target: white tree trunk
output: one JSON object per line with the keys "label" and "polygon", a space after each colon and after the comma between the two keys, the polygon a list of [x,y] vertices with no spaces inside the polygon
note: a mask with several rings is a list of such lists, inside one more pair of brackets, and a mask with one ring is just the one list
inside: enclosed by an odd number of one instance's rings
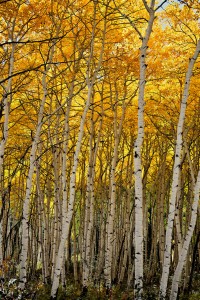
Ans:
{"label": "white tree trunk", "polygon": [[171,258],[171,243],[173,227],[175,211],[175,207],[178,189],[180,169],[181,160],[181,156],[183,141],[183,129],[186,109],[189,92],[190,81],[194,64],[199,54],[200,50],[200,42],[199,40],[193,57],[190,60],[186,77],[185,81],[183,97],[182,98],[179,119],[177,129],[177,134],[175,154],[175,158],[173,170],[172,189],[169,206],[169,212],[166,233],[164,259],[162,274],[160,285],[160,299],[165,299],[166,295],[168,281],[170,264]]}
{"label": "white tree trunk", "polygon": [[94,192],[94,184],[95,168],[98,148],[99,146],[101,136],[101,132],[103,121],[103,117],[101,117],[98,132],[97,140],[93,146],[94,132],[94,121],[92,117],[91,118],[91,126],[90,147],[89,164],[88,168],[87,177],[87,184],[85,212],[85,224],[84,228],[83,247],[83,276],[82,274],[83,280],[82,279],[83,285],[83,287],[88,287],[89,283],[89,279],[91,270],[92,270],[91,261],[91,251],[92,231],[94,224],[94,199],[95,201]]}
{"label": "white tree trunk", "polygon": [[[52,260],[51,276],[51,280],[53,280],[53,276],[55,269],[55,264],[57,256],[60,239],[60,228],[62,227],[61,223],[62,219],[62,213],[63,209],[59,208],[61,207],[60,201],[61,202],[60,196],[62,191],[61,190],[60,174],[59,170],[62,169],[61,163],[62,164],[61,160],[62,160],[60,151],[56,146],[53,151],[53,158],[54,176],[55,180],[54,195],[54,220],[52,238],[52,245],[51,247],[52,251],[52,255],[51,262]],[[62,204],[63,206],[63,201]]]}
{"label": "white tree trunk", "polygon": [[149,9],[149,16],[148,26],[144,37],[142,37],[142,45],[140,49],[140,71],[139,86],[138,109],[138,133],[137,138],[134,145],[134,164],[135,186],[135,299],[142,299],[143,287],[143,194],[142,171],[142,162],[141,151],[143,143],[144,135],[144,106],[145,104],[144,99],[146,64],[147,46],[152,29],[154,20],[154,16],[155,12],[153,9],[155,0],[153,1],[151,9]]}
{"label": "white tree trunk", "polygon": [[[107,236],[105,253],[105,272],[106,286],[109,290],[111,288],[112,274],[113,249],[114,233],[114,221],[115,217],[116,197],[116,173],[115,175],[116,170],[118,155],[118,148],[120,140],[121,133],[122,131],[122,127],[125,115],[125,108],[126,110],[125,100],[124,100],[122,109],[122,114],[119,126],[117,126],[117,107],[114,107],[114,149],[111,166],[110,177],[110,192],[109,207],[107,221],[106,232]],[[124,99],[127,97],[124,94]],[[118,99],[116,99],[117,103]]]}
{"label": "white tree trunk", "polygon": [[88,88],[87,100],[85,106],[81,119],[76,147],[70,179],[69,195],[69,199],[66,212],[65,222],[62,228],[61,239],[58,252],[52,286],[51,293],[51,299],[56,299],[59,283],[61,271],[63,264],[64,251],[70,228],[70,224],[72,220],[74,209],[75,194],[76,184],[76,173],[78,165],[79,156],[81,148],[82,140],[84,133],[84,127],[86,118],[91,102],[94,84],[102,63],[104,46],[105,41],[106,25],[106,18],[104,24],[104,28],[102,40],[102,46],[97,66],[93,72],[92,72],[91,68],[91,64],[93,59],[94,51],[95,36],[96,24],[96,4],[95,2],[94,11],[94,21],[92,33],[91,40],[90,56],[88,60],[88,68],[87,72],[86,81]]}
{"label": "white tree trunk", "polygon": [[[12,99],[11,89],[12,83],[12,78],[11,76],[13,72],[14,66],[14,58],[15,44],[12,44],[12,46],[9,63],[10,63],[9,67],[9,71],[8,75],[9,77],[7,85],[5,88],[5,93],[2,100],[3,110],[2,114],[4,114],[3,132],[3,136],[1,141],[0,144],[0,181],[2,177],[3,167],[3,162],[4,158],[5,148],[7,142],[8,136],[9,117],[10,107]],[[0,266],[2,265],[3,255],[3,246],[2,233],[3,235],[2,228],[2,220],[0,220]],[[0,214],[3,218],[2,205],[2,196],[1,194],[0,205]]]}
{"label": "white tree trunk", "polygon": [[33,174],[35,169],[36,155],[37,146],[39,141],[42,124],[42,122],[44,107],[46,100],[47,93],[46,84],[46,71],[43,75],[43,81],[42,79],[43,89],[43,96],[38,116],[38,121],[35,136],[32,144],[30,156],[30,163],[29,170],[27,178],[26,187],[26,192],[25,199],[23,205],[23,209],[22,230],[22,246],[20,258],[20,280],[19,287],[20,289],[24,289],[27,278],[26,268],[27,266],[28,244],[29,236],[28,237],[29,227],[28,223],[29,221],[29,204],[31,195]]}
{"label": "white tree trunk", "polygon": [[[114,150],[111,167],[110,180],[110,186],[111,192],[110,190],[109,208],[107,220],[106,233],[107,236],[105,253],[105,272],[106,286],[109,290],[111,287],[111,271],[113,254],[113,250],[114,232],[114,223],[115,213],[116,199],[115,201],[116,195],[116,188],[115,171],[117,164],[118,152],[119,136],[116,136],[116,132],[115,135],[115,141]],[[116,124],[116,119],[115,122]]]}
{"label": "white tree trunk", "polygon": [[195,187],[194,190],[194,199],[192,207],[192,211],[191,218],[187,233],[185,237],[183,246],[180,255],[177,267],[176,268],[173,278],[171,291],[170,300],[176,300],[177,298],[178,290],[178,286],[180,281],[183,268],[186,261],[187,255],[189,248],[190,243],[194,230],[196,224],[197,216],[198,205],[199,201],[200,191],[200,172],[199,170],[198,174]]}
{"label": "white tree trunk", "polygon": [[[39,110],[37,124],[35,134],[32,145],[31,149],[29,165],[29,170],[26,183],[26,190],[25,199],[23,205],[22,231],[22,245],[20,259],[20,279],[19,288],[24,289],[27,278],[27,274],[26,270],[27,266],[28,244],[28,233],[29,225],[28,227],[29,213],[29,204],[31,195],[32,185],[33,174],[35,169],[37,147],[40,139],[40,134],[43,122],[42,123],[45,103],[48,92],[47,87],[47,74],[50,69],[54,54],[55,48],[55,43],[53,40],[52,45],[50,50],[49,57],[47,64],[45,65],[45,69],[42,77],[42,81],[43,95]],[[56,37],[58,36],[60,29],[60,23],[56,29]]]}
{"label": "white tree trunk", "polygon": [[[62,228],[61,239],[58,252],[53,280],[51,292],[51,297],[52,299],[56,299],[57,292],[58,288],[62,265],[63,264],[64,252],[66,241],[67,238],[69,233],[70,225],[73,215],[74,207],[75,191],[75,187],[76,173],[78,165],[78,161],[81,148],[82,140],[84,132],[84,126],[86,118],[87,113],[90,105],[93,87],[91,84],[88,88],[88,95],[86,103],[83,114],[81,118],[81,120],[76,148],[74,155],[73,165],[71,174],[70,178],[70,182],[69,201],[67,207],[64,208],[63,215],[63,221]],[[66,205],[66,202],[63,204]]]}

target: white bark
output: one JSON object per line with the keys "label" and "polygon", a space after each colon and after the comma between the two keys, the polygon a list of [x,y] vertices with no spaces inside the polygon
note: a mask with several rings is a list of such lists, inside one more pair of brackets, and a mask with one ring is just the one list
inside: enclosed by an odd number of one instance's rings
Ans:
{"label": "white bark", "polygon": [[[29,227],[28,223],[29,219],[29,205],[32,189],[32,181],[34,170],[35,170],[36,156],[37,147],[39,142],[42,125],[43,113],[47,95],[47,86],[46,82],[47,74],[50,68],[50,62],[52,61],[54,53],[54,44],[51,49],[49,61],[49,63],[46,67],[46,69],[43,74],[42,79],[43,95],[39,110],[36,130],[34,138],[31,149],[29,170],[26,183],[26,190],[25,199],[23,204],[23,208],[22,231],[22,245],[20,259],[20,280],[19,287],[20,289],[24,289],[27,278],[27,274],[26,270],[27,266],[28,246],[28,238],[29,240],[28,231]],[[58,30],[57,33],[58,35]]]}
{"label": "white bark", "polygon": [[173,170],[172,189],[169,206],[169,212],[166,233],[164,259],[162,274],[160,285],[160,299],[165,299],[166,295],[168,281],[170,264],[171,258],[171,243],[173,227],[175,211],[175,207],[178,189],[180,169],[181,160],[181,156],[183,141],[183,129],[186,109],[189,92],[190,81],[194,64],[199,54],[200,50],[200,42],[199,40],[193,57],[190,60],[186,76],[183,95],[181,103],[179,119],[177,129],[177,134],[175,154],[175,158]]}
{"label": "white bark", "polygon": [[[51,247],[52,251],[52,255],[51,262],[52,260],[51,276],[51,280],[53,280],[53,276],[55,269],[55,264],[59,245],[60,237],[60,231],[62,218],[61,217],[62,210],[60,209],[61,187],[60,181],[59,179],[60,175],[59,170],[62,169],[61,165],[60,150],[53,146],[53,162],[55,183],[54,192],[54,220],[52,238],[52,243]],[[57,134],[57,129],[56,132]]]}
{"label": "white bark", "polygon": [[141,151],[143,143],[144,135],[144,107],[145,103],[144,100],[146,64],[147,46],[152,29],[153,25],[155,12],[153,8],[154,8],[155,1],[152,1],[152,5],[151,8],[148,8],[149,16],[148,26],[146,30],[145,35],[142,39],[142,45],[140,49],[140,71],[139,86],[138,109],[138,131],[137,138],[134,145],[134,164],[135,186],[135,299],[142,299],[143,287],[143,195],[142,172],[142,162]]}
{"label": "white bark", "polygon": [[74,155],[73,164],[70,179],[69,195],[69,199],[67,207],[67,211],[65,212],[66,216],[64,216],[65,222],[62,227],[61,240],[59,247],[56,263],[51,292],[51,298],[55,299],[57,294],[59,283],[61,271],[63,263],[64,251],[70,228],[70,224],[72,220],[74,209],[75,194],[76,184],[76,173],[78,165],[79,156],[81,148],[82,140],[84,133],[84,127],[86,118],[91,102],[94,84],[97,76],[100,69],[103,57],[104,44],[106,28],[106,21],[105,19],[104,28],[102,42],[102,46],[100,54],[98,63],[96,69],[92,72],[91,68],[91,64],[93,59],[94,51],[95,36],[96,24],[96,5],[95,3],[94,12],[94,22],[91,39],[91,43],[90,56],[88,60],[88,69],[86,78],[86,82],[88,87],[88,92],[84,110],[81,119],[76,147]]}
{"label": "white bark", "polygon": [[66,241],[67,238],[69,233],[70,225],[73,215],[74,207],[75,191],[75,187],[76,173],[78,165],[78,161],[81,148],[82,140],[84,132],[84,126],[86,118],[87,113],[89,108],[91,99],[93,86],[91,84],[88,88],[88,95],[86,103],[81,120],[76,148],[74,155],[73,165],[71,174],[70,179],[70,183],[69,200],[68,204],[66,208],[64,208],[63,215],[63,224],[62,228],[61,239],[59,247],[58,254],[56,261],[55,271],[54,273],[52,286],[51,293],[51,298],[55,300],[57,292],[58,289],[61,270],[63,262],[64,252]]}
{"label": "white bark", "polygon": [[[105,254],[105,271],[106,285],[109,290],[111,288],[112,272],[113,251],[114,231],[115,207],[116,209],[116,177],[115,173],[117,164],[118,154],[118,147],[119,145],[122,128],[123,123],[125,115],[125,107],[126,109],[125,100],[122,101],[124,101],[123,103],[122,114],[119,126],[117,126],[117,107],[114,107],[114,149],[111,166],[110,177],[110,189],[109,210],[107,220],[106,232],[107,236]],[[125,96],[124,94],[124,99],[126,98]],[[118,101],[118,99],[115,100]]]}
{"label": "white bark", "polygon": [[28,244],[28,232],[29,224],[28,226],[29,216],[29,203],[31,195],[32,185],[32,180],[35,167],[37,146],[39,141],[42,124],[43,112],[47,94],[46,85],[46,71],[43,77],[43,86],[44,92],[38,116],[38,120],[37,127],[33,143],[31,148],[30,159],[30,163],[29,170],[27,178],[26,187],[26,192],[25,199],[23,205],[23,209],[22,230],[22,246],[20,260],[20,282],[19,287],[20,289],[24,289],[27,278],[26,268],[27,266]]}
{"label": "white bark", "polygon": [[85,215],[84,234],[83,241],[83,287],[88,287],[89,283],[90,272],[92,268],[91,265],[91,253],[92,231],[94,223],[94,183],[95,169],[97,154],[98,149],[100,141],[103,119],[101,116],[101,118],[98,131],[97,141],[95,142],[95,146],[93,146],[94,132],[94,121],[91,117],[91,126],[90,147],[90,151],[88,171],[87,180],[86,202]]}
{"label": "white bark", "polygon": [[200,191],[200,172],[199,170],[198,174],[195,187],[194,190],[194,199],[192,207],[192,211],[190,223],[188,227],[188,229],[180,255],[179,259],[178,264],[175,271],[172,282],[172,286],[171,291],[170,300],[176,300],[177,298],[179,282],[180,282],[182,271],[185,264],[190,243],[194,230],[196,224],[197,216],[198,205],[199,201]]}
{"label": "white bark", "polygon": [[[5,88],[5,93],[2,101],[3,103],[3,110],[2,114],[4,114],[3,132],[3,136],[1,141],[0,144],[0,181],[2,177],[3,167],[3,163],[5,151],[5,147],[7,142],[8,137],[9,123],[9,117],[10,107],[12,99],[11,89],[12,83],[12,77],[10,77],[12,75],[14,67],[14,58],[15,44],[12,44],[12,48],[11,51],[9,64],[10,64],[8,77],[9,76],[8,82],[6,87]],[[0,266],[2,265],[3,257],[3,246],[2,233],[3,235],[2,228],[2,220],[0,220]],[[0,205],[0,214],[3,218],[2,205],[2,196],[1,194]]]}
{"label": "white bark", "polygon": [[[111,165],[110,182],[110,189],[111,189],[110,193],[109,206],[109,210],[107,220],[106,232],[107,236],[106,246],[105,253],[105,272],[106,284],[107,288],[111,288],[111,281],[112,279],[111,272],[113,253],[114,230],[114,223],[115,213],[116,199],[115,201],[116,195],[116,187],[115,170],[117,165],[118,151],[119,137],[117,134],[117,130],[115,127],[114,147],[114,151]],[[116,128],[116,123],[117,121],[115,116],[115,118],[115,126]]]}
{"label": "white bark", "polygon": [[43,215],[43,203],[44,199],[40,184],[40,162],[39,160],[38,165],[36,171],[36,185],[38,197],[38,209],[39,235],[39,242],[41,249],[41,253],[38,252],[38,258],[42,259],[41,260],[42,266],[42,270],[43,282],[45,282],[46,275],[45,260],[45,253],[43,237],[43,223],[42,219]]}

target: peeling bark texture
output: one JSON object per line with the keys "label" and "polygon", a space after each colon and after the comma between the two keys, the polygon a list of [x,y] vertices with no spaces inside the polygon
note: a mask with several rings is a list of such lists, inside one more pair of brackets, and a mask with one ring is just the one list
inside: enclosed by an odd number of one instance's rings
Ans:
{"label": "peeling bark texture", "polygon": [[190,82],[195,61],[196,61],[200,51],[200,40],[199,40],[194,54],[191,60],[190,60],[185,80],[184,90],[182,99],[181,104],[178,124],[177,129],[177,133],[175,153],[175,158],[173,170],[172,188],[169,206],[169,211],[167,224],[165,244],[164,259],[162,274],[160,285],[160,299],[165,299],[166,297],[167,287],[169,275],[169,271],[171,258],[171,244],[173,227],[174,221],[175,211],[175,207],[178,189],[179,184],[179,180],[181,159],[183,140],[183,131],[187,102],[189,91]]}

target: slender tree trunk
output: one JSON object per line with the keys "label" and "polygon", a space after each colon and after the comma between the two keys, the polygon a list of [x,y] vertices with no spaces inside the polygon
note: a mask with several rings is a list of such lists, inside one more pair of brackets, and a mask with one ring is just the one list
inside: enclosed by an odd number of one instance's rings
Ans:
{"label": "slender tree trunk", "polygon": [[[50,257],[51,265],[51,281],[53,280],[53,276],[55,269],[55,264],[60,240],[60,236],[62,216],[61,194],[62,192],[61,190],[62,180],[60,179],[62,171],[62,155],[61,151],[62,151],[59,146],[59,125],[61,122],[61,118],[59,112],[56,116],[56,121],[55,132],[51,133],[50,131],[51,125],[49,119],[48,138],[49,136],[50,143],[52,150],[53,167],[54,177],[54,197],[53,206],[54,212],[52,228],[51,233],[52,231],[51,240],[52,240],[51,247],[51,253]],[[55,136],[55,141],[52,136],[52,135]],[[52,110],[52,104],[51,102],[51,112]],[[46,227],[45,222],[44,224],[45,229]],[[58,110],[59,108],[60,107],[55,108]],[[44,219],[45,221],[45,217],[44,215]],[[62,138],[65,139],[65,137]],[[47,282],[47,277],[46,280]]]}
{"label": "slender tree trunk", "polygon": [[183,268],[186,261],[187,256],[191,239],[195,228],[197,217],[198,204],[199,200],[200,192],[200,172],[199,170],[198,174],[195,187],[194,190],[194,200],[192,206],[192,213],[190,222],[188,228],[187,233],[185,237],[182,249],[180,255],[179,259],[178,264],[175,271],[172,282],[171,294],[170,295],[170,300],[176,300],[177,298],[178,290],[178,286],[180,281]]}
{"label": "slender tree trunk", "polygon": [[88,63],[88,70],[86,78],[86,82],[88,87],[87,101],[86,101],[84,110],[81,119],[76,147],[74,155],[72,170],[70,180],[69,195],[69,199],[66,213],[65,222],[62,227],[61,240],[59,247],[55,270],[53,280],[51,292],[51,298],[55,299],[57,294],[62,265],[65,245],[68,237],[70,226],[72,219],[74,211],[75,192],[76,186],[76,175],[81,147],[83,137],[84,133],[84,127],[88,110],[90,106],[92,97],[93,89],[96,79],[102,63],[104,46],[106,29],[106,21],[105,19],[104,28],[102,42],[102,46],[97,66],[92,73],[91,67],[94,51],[95,36],[96,24],[96,4],[95,2],[94,11],[94,22],[92,34],[91,39],[91,48],[90,55]]}
{"label": "slender tree trunk", "polygon": [[26,268],[27,268],[28,243],[29,237],[28,239],[28,234],[29,224],[28,226],[29,218],[29,203],[31,195],[32,183],[33,173],[35,168],[36,154],[37,146],[39,141],[40,133],[42,125],[43,112],[47,94],[46,85],[46,72],[43,76],[43,85],[44,93],[42,101],[40,107],[40,109],[38,117],[38,122],[35,137],[32,146],[30,156],[30,164],[26,187],[26,194],[23,206],[22,232],[22,247],[20,261],[20,283],[19,285],[20,289],[24,289],[27,278]]}
{"label": "slender tree trunk", "polygon": [[92,257],[92,248],[91,250],[92,242],[92,231],[94,224],[94,181],[96,161],[97,157],[97,153],[100,141],[102,125],[103,118],[101,117],[100,123],[99,125],[98,134],[96,142],[95,141],[93,146],[94,134],[94,127],[93,112],[95,111],[92,111],[91,123],[90,148],[89,163],[87,177],[87,185],[86,198],[85,219],[84,234],[84,238],[83,242],[84,242],[83,257],[83,287],[87,288],[89,283],[89,279],[92,268],[91,266],[93,262]]}
{"label": "slender tree trunk", "polygon": [[77,237],[76,226],[76,222],[75,215],[73,215],[73,234],[74,238],[73,247],[73,265],[74,277],[75,285],[77,285],[78,281],[78,258],[77,260],[78,254],[77,252],[78,248]]}
{"label": "slender tree trunk", "polygon": [[[10,57],[9,73],[8,75],[9,77],[7,85],[5,89],[5,93],[2,100],[3,110],[2,114],[4,114],[3,132],[3,136],[1,141],[0,144],[0,183],[2,179],[2,178],[4,155],[5,151],[5,147],[8,139],[8,135],[9,117],[10,107],[12,99],[11,86],[12,88],[12,78],[11,76],[13,72],[14,66],[14,57],[15,45],[13,42]],[[3,232],[2,228],[3,206],[3,197],[2,199],[3,192],[2,192],[0,198],[0,249],[0,266],[2,265],[3,257]]]}
{"label": "slender tree trunk", "polygon": [[[125,115],[125,111],[126,105],[124,100],[123,104],[122,110],[122,114],[119,126],[117,125],[118,121],[117,118],[117,107],[114,107],[114,148],[112,160],[111,164],[110,179],[110,191],[109,208],[107,224],[106,231],[107,236],[105,254],[105,271],[106,285],[109,290],[111,288],[112,278],[112,264],[113,258],[114,230],[114,221],[115,217],[116,201],[116,175],[115,175],[117,163],[118,155],[118,149],[123,123],[123,122]],[[117,94],[116,93],[117,98],[116,102],[117,104],[118,98]],[[126,98],[124,94],[124,98],[125,99],[125,98]],[[116,92],[117,93],[117,89]]]}
{"label": "slender tree trunk", "polygon": [[[26,187],[26,192],[25,199],[23,204],[23,208],[22,231],[22,246],[20,260],[20,280],[19,287],[20,289],[24,289],[26,281],[27,281],[27,265],[28,243],[28,234],[29,224],[28,226],[29,218],[29,204],[31,195],[32,183],[33,174],[35,169],[37,147],[39,142],[41,129],[42,127],[42,123],[44,108],[48,91],[47,90],[47,84],[46,82],[47,78],[47,74],[50,68],[50,64],[49,64],[44,72],[42,78],[43,95],[39,110],[38,117],[37,125],[35,134],[31,149],[30,158],[30,163],[29,170],[27,178]],[[50,62],[52,61],[54,52],[54,44],[51,49],[51,51],[49,61]]]}
{"label": "slender tree trunk", "polygon": [[93,225],[93,205],[94,205],[92,197],[93,193],[93,189],[94,181],[93,183],[94,173],[94,167],[95,163],[93,163],[94,157],[94,150],[93,146],[94,134],[94,129],[93,110],[92,112],[91,118],[90,133],[90,138],[89,143],[90,147],[89,152],[89,162],[87,174],[87,180],[85,206],[84,228],[83,233],[83,249],[82,253],[83,265],[83,276],[82,274],[83,280],[82,278],[83,284],[83,288],[86,290],[88,286],[89,282],[90,259],[87,259],[90,258],[90,251],[91,233],[91,229]]}
{"label": "slender tree trunk", "polygon": [[194,64],[199,54],[200,50],[200,42],[199,40],[193,57],[190,60],[186,76],[183,96],[182,98],[179,118],[177,130],[177,135],[175,153],[175,158],[173,170],[172,189],[169,206],[169,210],[166,234],[165,244],[164,261],[161,280],[160,285],[160,299],[165,299],[167,290],[171,257],[171,244],[173,225],[174,221],[175,209],[176,200],[177,196],[179,179],[181,160],[181,156],[183,140],[183,129],[187,102],[189,91],[190,81]]}
{"label": "slender tree trunk", "polygon": [[139,300],[142,299],[143,287],[143,194],[142,171],[142,148],[144,137],[144,104],[145,106],[144,98],[145,84],[146,76],[145,78],[146,68],[146,63],[147,47],[149,39],[152,30],[154,19],[155,10],[153,9],[156,1],[152,1],[151,8],[148,8],[149,16],[148,26],[144,37],[142,37],[142,44],[140,50],[140,72],[139,85],[138,108],[138,133],[137,138],[134,145],[134,164],[135,186],[135,299]]}
{"label": "slender tree trunk", "polygon": [[[68,237],[70,225],[72,218],[74,209],[75,189],[76,170],[77,170],[79,154],[80,152],[81,146],[84,130],[84,126],[87,112],[89,108],[91,99],[92,88],[93,87],[89,86],[88,97],[85,108],[83,114],[81,118],[81,122],[79,130],[78,140],[77,141],[72,170],[70,181],[70,189],[69,202],[67,206],[63,212],[63,223],[60,243],[57,257],[56,262],[55,270],[53,278],[53,282],[52,286],[51,295],[52,299],[55,299],[56,297],[59,281],[63,259],[64,254],[64,250],[67,237]],[[65,204],[66,206],[66,201]]]}
{"label": "slender tree trunk", "polygon": [[54,179],[55,180],[54,187],[54,213],[54,217],[52,237],[52,245],[51,249],[52,253],[51,262],[52,262],[51,275],[51,280],[53,280],[53,276],[55,268],[55,264],[58,251],[59,244],[60,238],[61,221],[62,217],[62,211],[60,210],[60,206],[61,186],[60,179],[59,170],[62,169],[61,162],[61,155],[60,150],[59,148],[58,150],[56,146],[53,146],[53,159]]}
{"label": "slender tree trunk", "polygon": [[41,248],[41,254],[42,272],[43,282],[45,283],[46,274],[45,261],[45,255],[44,257],[45,252],[43,236],[43,210],[44,198],[40,184],[40,165],[41,161],[40,160],[37,162],[36,171],[36,186],[38,206],[37,210],[38,216],[38,223],[39,229],[38,240]]}

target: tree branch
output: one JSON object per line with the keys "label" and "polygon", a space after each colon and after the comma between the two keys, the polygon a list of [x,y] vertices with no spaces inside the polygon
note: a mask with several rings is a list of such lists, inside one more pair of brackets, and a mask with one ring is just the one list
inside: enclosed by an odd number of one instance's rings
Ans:
{"label": "tree branch", "polygon": [[150,7],[148,5],[146,0],[142,0],[145,7],[148,12],[150,13]]}
{"label": "tree branch", "polygon": [[164,5],[168,0],[164,0],[155,10],[156,11]]}

